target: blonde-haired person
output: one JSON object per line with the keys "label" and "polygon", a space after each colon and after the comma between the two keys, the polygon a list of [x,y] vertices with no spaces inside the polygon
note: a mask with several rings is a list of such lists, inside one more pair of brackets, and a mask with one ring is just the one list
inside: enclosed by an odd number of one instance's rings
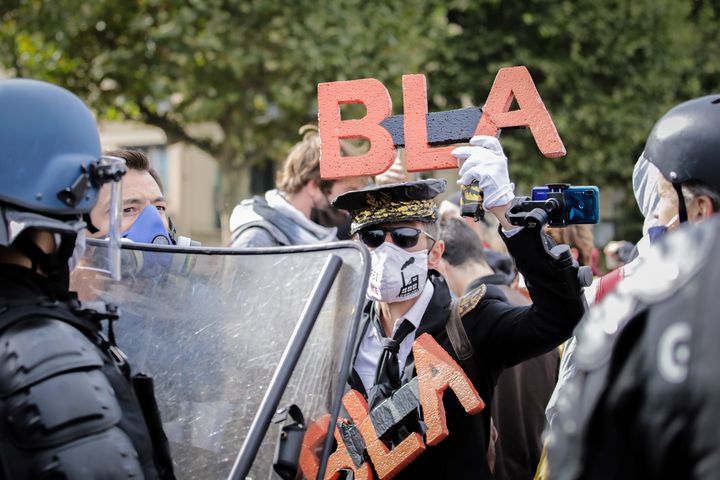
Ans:
{"label": "blonde-haired person", "polygon": [[264,195],[245,200],[235,207],[230,218],[231,247],[266,247],[311,244],[338,240],[338,228],[349,227],[349,218],[346,213],[333,209],[331,203],[340,194],[365,187],[368,177],[355,177],[336,180],[323,180],[320,176],[320,140],[316,125],[304,125],[300,130],[303,139],[291,148],[278,175],[275,189],[268,191]]}

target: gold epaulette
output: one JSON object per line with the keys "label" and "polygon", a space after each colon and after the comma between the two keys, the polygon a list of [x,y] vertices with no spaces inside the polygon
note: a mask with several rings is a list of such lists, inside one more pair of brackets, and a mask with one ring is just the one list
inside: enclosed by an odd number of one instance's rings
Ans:
{"label": "gold epaulette", "polygon": [[460,299],[459,308],[459,314],[461,317],[475,308],[479,303],[485,295],[486,291],[486,286],[487,285],[483,284],[478,287],[474,289],[466,294]]}

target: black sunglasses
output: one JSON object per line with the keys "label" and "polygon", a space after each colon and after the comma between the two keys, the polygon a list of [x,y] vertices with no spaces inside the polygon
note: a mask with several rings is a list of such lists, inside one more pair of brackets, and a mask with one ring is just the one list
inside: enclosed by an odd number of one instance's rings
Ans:
{"label": "black sunglasses", "polygon": [[421,232],[434,241],[436,240],[425,232],[419,229],[411,227],[372,227],[358,231],[361,242],[371,248],[378,248],[385,240],[386,233],[390,232],[393,243],[400,248],[411,248],[417,245]]}

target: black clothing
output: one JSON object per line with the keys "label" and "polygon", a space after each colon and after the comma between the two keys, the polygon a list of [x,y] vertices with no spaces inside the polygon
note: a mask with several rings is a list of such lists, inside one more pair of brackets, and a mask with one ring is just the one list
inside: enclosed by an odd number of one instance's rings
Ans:
{"label": "black clothing", "polygon": [[717,346],[720,330],[717,314],[717,286],[720,280],[720,219],[716,216],[711,220],[666,235],[658,245],[637,260],[644,263],[598,306],[594,307],[578,329],[575,355],[577,372],[565,394],[558,402],[558,413],[551,432],[548,456],[553,479],[567,480],[584,479],[720,479],[720,416],[717,412],[720,396],[717,368],[720,352]]}
{"label": "black clothing", "polygon": [[368,400],[369,408],[372,409],[386,399],[390,397],[393,391],[401,387],[398,356],[399,347],[402,342],[415,328],[413,324],[407,320],[403,321],[395,333],[392,337],[386,337],[383,333],[381,325],[378,320],[374,326],[383,338],[383,351],[375,373],[374,385],[368,395]]}
{"label": "black clothing", "polygon": [[128,366],[119,350],[102,337],[99,322],[76,312],[79,302],[58,302],[53,295],[54,289],[47,279],[26,268],[13,265],[0,265],[0,478],[11,480],[30,478],[136,478],[173,478],[171,464],[163,464],[154,454],[152,442],[144,414],[133,390]]}
{"label": "black clothing", "polygon": [[[483,251],[487,263],[498,277],[491,282],[492,284],[501,285],[507,285],[511,284],[517,275],[514,261],[511,257],[500,253],[488,248]],[[475,284],[477,282],[471,282],[471,286]],[[471,288],[470,286],[467,288],[468,292]]]}
{"label": "black clothing", "polygon": [[[543,450],[542,434],[546,426],[545,409],[556,385],[560,358],[559,352],[557,348],[507,369],[501,373],[495,388],[491,411],[492,417],[498,436],[495,446],[495,462],[494,477],[499,480],[528,480],[534,477]],[[498,286],[507,298],[508,303],[515,306],[527,305],[531,303],[525,296],[505,284],[506,275],[494,274],[478,278],[469,285],[468,291],[482,284]]]}
{"label": "black clothing", "polygon": [[[424,452],[394,478],[399,479],[493,479],[486,458],[488,445],[491,402],[494,388],[501,371],[505,368],[551,350],[570,336],[583,311],[580,287],[570,292],[549,264],[537,230],[525,228],[505,241],[528,282],[528,288],[535,302],[531,307],[513,307],[505,302],[505,297],[497,287],[488,286],[485,296],[471,309],[462,316],[463,325],[474,348],[478,379],[474,386],[486,404],[485,409],[476,415],[468,415],[452,392],[446,390],[443,400],[450,435],[435,446],[428,446]],[[445,326],[450,313],[451,296],[445,280],[432,271],[430,277],[435,289],[433,295],[416,332],[416,337],[428,332],[457,361],[456,356],[447,335]],[[365,389],[354,371],[349,381],[351,387],[363,394]],[[407,382],[414,374],[412,354],[407,361],[403,383]],[[365,307],[364,327],[361,331],[360,339],[366,330],[372,305]]]}

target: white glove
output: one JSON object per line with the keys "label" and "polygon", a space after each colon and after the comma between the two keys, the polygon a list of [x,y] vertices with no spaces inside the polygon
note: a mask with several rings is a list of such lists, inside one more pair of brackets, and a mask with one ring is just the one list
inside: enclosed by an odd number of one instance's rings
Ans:
{"label": "white glove", "polygon": [[459,171],[460,180],[456,183],[464,185],[468,185],[476,180],[484,195],[484,208],[488,209],[509,203],[514,197],[514,184],[510,182],[507,164],[507,159],[497,138],[490,136],[481,135],[473,137],[470,141],[471,146],[458,147],[450,153],[459,160],[465,160]]}

